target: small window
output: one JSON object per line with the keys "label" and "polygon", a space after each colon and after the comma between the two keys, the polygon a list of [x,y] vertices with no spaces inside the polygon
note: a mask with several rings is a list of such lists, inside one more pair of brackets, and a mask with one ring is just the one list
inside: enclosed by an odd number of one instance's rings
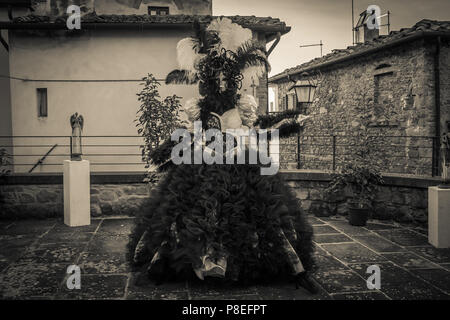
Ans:
{"label": "small window", "polygon": [[165,7],[149,6],[148,9],[148,14],[153,16],[156,15],[169,15],[169,7]]}
{"label": "small window", "polygon": [[297,109],[297,101],[295,92],[289,92],[287,96],[287,110],[292,110]]}
{"label": "small window", "polygon": [[282,102],[282,107],[280,111],[285,111],[287,108],[287,95],[283,97]]}
{"label": "small window", "polygon": [[383,64],[379,64],[381,65],[377,66],[375,70],[380,70],[385,68],[389,68],[392,66],[389,64],[385,64],[385,63]]}
{"label": "small window", "polygon": [[47,88],[38,88],[37,91],[38,114],[39,117],[47,117],[48,115],[48,111]]}

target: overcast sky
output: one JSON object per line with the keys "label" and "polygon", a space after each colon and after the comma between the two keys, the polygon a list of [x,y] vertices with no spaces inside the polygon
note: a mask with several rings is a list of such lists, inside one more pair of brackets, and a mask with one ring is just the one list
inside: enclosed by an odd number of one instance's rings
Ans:
{"label": "overcast sky", "polygon": [[[320,47],[298,48],[302,44],[315,44],[322,40],[324,44],[324,55],[332,50],[345,48],[352,44],[351,0],[220,0],[213,0],[213,15],[242,15],[269,16],[280,19],[292,27],[291,32],[282,37],[281,41],[270,57],[270,61],[272,65],[272,76],[286,69],[320,56]],[[389,10],[391,14],[391,30],[397,30],[413,26],[417,22],[423,19],[450,20],[450,0],[354,0],[355,6],[355,18],[371,4],[380,6],[383,14]],[[381,34],[387,31],[382,28]],[[383,24],[388,21],[383,19]]]}

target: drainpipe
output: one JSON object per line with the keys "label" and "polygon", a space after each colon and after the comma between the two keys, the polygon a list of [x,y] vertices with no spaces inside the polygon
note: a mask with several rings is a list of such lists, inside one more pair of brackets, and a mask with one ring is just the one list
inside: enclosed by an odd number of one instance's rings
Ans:
{"label": "drainpipe", "polygon": [[440,60],[441,42],[441,38],[439,35],[436,39],[436,50],[434,59],[435,95],[435,128],[436,144],[434,147],[434,161],[435,169],[434,171],[435,175],[439,175],[440,169],[440,143],[441,139],[440,120],[441,105],[440,92]]}

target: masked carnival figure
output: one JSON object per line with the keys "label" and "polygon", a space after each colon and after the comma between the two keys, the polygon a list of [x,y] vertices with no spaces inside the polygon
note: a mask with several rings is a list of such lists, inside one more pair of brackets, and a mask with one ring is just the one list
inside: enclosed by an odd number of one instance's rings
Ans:
{"label": "masked carnival figure", "polygon": [[[171,159],[171,152],[176,143],[169,140],[160,146],[153,163],[164,175],[153,190],[144,211],[136,218],[136,224],[129,245],[131,262],[146,275],[159,283],[168,279],[197,278],[205,281],[212,278],[226,282],[247,284],[275,278],[286,278],[312,292],[317,290],[308,275],[314,266],[313,258],[312,229],[300,207],[297,199],[280,175],[261,175],[262,164],[226,164],[225,158],[222,164],[174,164]],[[177,47],[179,69],[171,72],[166,79],[166,84],[184,84],[199,85],[199,98],[187,101],[183,109],[187,119],[186,128],[192,132],[196,121],[201,121],[203,131],[213,128],[220,130],[227,141],[227,129],[278,129],[280,138],[298,133],[306,117],[293,110],[275,115],[258,115],[258,106],[255,98],[243,91],[242,84],[245,77],[258,77],[266,74],[269,70],[265,49],[252,40],[252,31],[232,22],[226,18],[217,18],[206,27],[194,22],[195,36],[181,40]],[[251,148],[247,139],[244,145],[246,156]],[[236,140],[233,136],[233,152],[236,152]],[[209,145],[202,145],[205,151]],[[231,154],[224,152],[224,158]]]}

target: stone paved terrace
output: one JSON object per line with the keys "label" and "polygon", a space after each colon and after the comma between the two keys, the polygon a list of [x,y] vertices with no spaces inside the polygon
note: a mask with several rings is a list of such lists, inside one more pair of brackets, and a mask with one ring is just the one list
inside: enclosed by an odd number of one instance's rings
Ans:
{"label": "stone paved terrace", "polygon": [[[300,299],[450,299],[450,250],[437,250],[427,244],[426,229],[415,226],[408,226],[391,223],[371,221],[366,228],[353,227],[341,218],[310,218],[315,230],[315,252],[319,268],[313,275],[322,292],[312,296],[303,289],[296,290],[293,284],[279,283],[247,287],[215,288],[199,282],[167,283],[157,287],[148,282],[144,287],[135,285],[138,274],[132,273],[125,259],[127,239],[133,223],[133,218],[112,218],[94,220],[91,226],[70,229],[59,220],[0,222],[0,296],[4,299],[232,299],[280,299],[285,300]],[[368,291],[365,280],[369,275],[365,274],[367,267],[375,263],[381,267],[381,291]],[[69,291],[66,287],[66,268],[74,263],[81,268],[81,290]]]}

